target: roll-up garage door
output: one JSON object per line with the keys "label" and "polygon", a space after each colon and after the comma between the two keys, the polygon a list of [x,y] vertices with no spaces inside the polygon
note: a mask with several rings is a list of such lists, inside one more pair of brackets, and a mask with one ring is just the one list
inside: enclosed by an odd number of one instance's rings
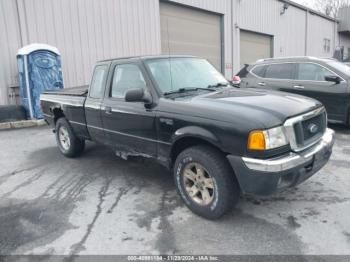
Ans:
{"label": "roll-up garage door", "polygon": [[161,29],[161,34],[162,54],[180,55],[193,55],[203,57],[207,59],[219,70],[221,70],[222,61],[221,32],[221,16],[217,14],[181,6],[163,2],[161,2],[160,5]]}
{"label": "roll-up garage door", "polygon": [[271,36],[240,30],[240,62],[242,67],[245,64],[249,64],[258,60],[259,59],[267,58],[271,58],[273,54],[272,53],[273,41]]}

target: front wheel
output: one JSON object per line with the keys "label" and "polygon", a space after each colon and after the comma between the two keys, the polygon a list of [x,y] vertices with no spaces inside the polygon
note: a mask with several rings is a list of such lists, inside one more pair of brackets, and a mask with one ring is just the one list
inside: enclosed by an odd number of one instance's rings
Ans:
{"label": "front wheel", "polygon": [[56,125],[56,140],[61,153],[67,157],[72,158],[79,156],[84,150],[85,146],[85,141],[80,139],[74,134],[73,130],[68,122],[65,118],[61,118],[57,120]]}
{"label": "front wheel", "polygon": [[238,202],[240,194],[240,189],[236,179],[232,171],[223,154],[216,149],[206,146],[196,146],[185,150],[177,158],[174,168],[174,175],[176,186],[181,197],[190,210],[198,215],[211,220],[217,219],[230,211]]}

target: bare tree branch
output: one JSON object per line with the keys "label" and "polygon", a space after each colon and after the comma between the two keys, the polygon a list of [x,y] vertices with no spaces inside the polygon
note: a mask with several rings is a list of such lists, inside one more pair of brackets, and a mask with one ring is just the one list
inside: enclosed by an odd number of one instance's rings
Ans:
{"label": "bare tree branch", "polygon": [[339,10],[340,8],[350,6],[350,0],[315,0],[314,7],[317,10],[330,16],[335,18],[338,16]]}

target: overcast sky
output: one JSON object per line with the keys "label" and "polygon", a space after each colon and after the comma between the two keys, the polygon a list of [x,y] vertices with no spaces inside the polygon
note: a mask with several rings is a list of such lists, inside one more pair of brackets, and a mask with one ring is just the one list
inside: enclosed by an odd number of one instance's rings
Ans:
{"label": "overcast sky", "polygon": [[312,7],[313,5],[314,0],[291,0],[297,3],[302,4],[307,6]]}

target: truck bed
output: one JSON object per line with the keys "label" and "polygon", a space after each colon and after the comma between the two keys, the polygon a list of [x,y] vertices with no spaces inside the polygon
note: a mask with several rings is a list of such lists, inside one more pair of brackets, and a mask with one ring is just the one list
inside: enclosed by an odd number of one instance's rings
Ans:
{"label": "truck bed", "polygon": [[76,134],[87,139],[89,138],[89,136],[86,124],[85,110],[84,106],[88,91],[88,86],[81,86],[79,87],[69,88],[57,91],[48,91],[43,93],[40,98],[41,102],[41,106],[45,120],[55,127],[55,117],[54,112],[57,111],[61,112],[69,122]]}

